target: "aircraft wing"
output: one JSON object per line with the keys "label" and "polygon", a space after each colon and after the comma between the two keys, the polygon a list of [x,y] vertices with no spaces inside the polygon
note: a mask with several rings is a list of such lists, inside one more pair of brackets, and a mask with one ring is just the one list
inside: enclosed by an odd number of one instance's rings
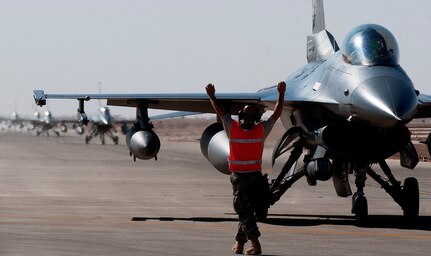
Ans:
{"label": "aircraft wing", "polygon": [[176,111],[174,112],[163,114],[152,116],[150,116],[150,119],[153,120],[158,120],[174,118],[181,117],[189,116],[194,115],[198,115],[203,113],[197,112],[180,111]]}
{"label": "aircraft wing", "polygon": [[[106,99],[109,106],[137,107],[141,104],[145,104],[150,109],[157,109],[192,112],[207,113],[215,113],[213,108],[206,93],[159,93],[137,94],[47,94],[40,90],[34,90],[33,95],[37,105],[45,105],[47,99],[75,99],[81,101],[88,101],[92,99]],[[258,104],[264,107],[272,106],[276,103],[278,96],[276,87],[269,87],[253,93],[216,93],[217,100],[225,107],[226,111],[230,110],[230,113],[237,113],[244,105],[251,104]],[[303,104],[318,103],[314,101],[308,101],[304,98],[298,97],[291,98],[287,91],[285,99],[284,105],[299,107]],[[329,99],[324,102],[318,102],[320,104],[335,104],[337,103]]]}
{"label": "aircraft wing", "polygon": [[[181,111],[207,113],[214,113],[212,106],[206,93],[188,93],[136,94],[45,94],[44,91],[39,90],[35,90],[33,95],[37,105],[45,105],[47,99],[75,99],[77,100],[88,101],[92,99],[107,99],[107,105],[129,107],[137,107],[142,103],[147,104],[148,108],[153,109],[157,109]],[[217,93],[216,96],[220,103],[230,107],[232,109],[238,109],[247,104],[259,103],[262,99],[258,93]]]}
{"label": "aircraft wing", "polygon": [[431,116],[431,95],[420,94],[418,97],[419,103],[418,107],[418,111],[415,116],[414,118],[430,118]]}

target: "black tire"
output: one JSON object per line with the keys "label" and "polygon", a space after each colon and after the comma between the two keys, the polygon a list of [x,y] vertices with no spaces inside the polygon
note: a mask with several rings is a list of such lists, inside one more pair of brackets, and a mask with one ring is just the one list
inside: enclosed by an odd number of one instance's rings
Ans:
{"label": "black tire", "polygon": [[363,195],[357,195],[354,199],[354,211],[356,222],[359,224],[363,224],[368,218],[368,205],[366,197]]}
{"label": "black tire", "polygon": [[404,216],[407,220],[412,221],[416,220],[419,214],[419,185],[417,179],[413,177],[410,177],[405,179],[404,184],[401,195],[402,197],[403,210]]}

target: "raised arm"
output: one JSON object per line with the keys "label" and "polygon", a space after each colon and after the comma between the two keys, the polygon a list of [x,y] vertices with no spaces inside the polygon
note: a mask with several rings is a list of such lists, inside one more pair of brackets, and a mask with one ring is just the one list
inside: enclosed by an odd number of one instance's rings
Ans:
{"label": "raised arm", "polygon": [[284,96],[286,88],[286,83],[283,81],[282,81],[278,83],[277,87],[278,95],[278,99],[273,113],[270,117],[270,120],[271,118],[273,122],[276,122],[281,115],[283,110],[284,98]]}
{"label": "raised arm", "polygon": [[223,119],[223,118],[226,114],[226,112],[219,102],[217,100],[215,96],[215,88],[213,84],[208,84],[206,87],[206,91],[209,97],[211,103],[215,111],[220,118]]}

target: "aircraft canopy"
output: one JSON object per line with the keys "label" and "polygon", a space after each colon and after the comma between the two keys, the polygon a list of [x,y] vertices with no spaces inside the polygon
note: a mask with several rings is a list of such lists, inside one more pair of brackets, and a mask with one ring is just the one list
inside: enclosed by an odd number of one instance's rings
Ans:
{"label": "aircraft canopy", "polygon": [[399,52],[398,45],[395,38],[389,30],[381,26],[373,24],[365,24],[354,28],[351,32],[349,32],[344,41],[343,48],[343,53],[349,62],[353,65],[380,66],[391,66],[398,65],[399,61]]}

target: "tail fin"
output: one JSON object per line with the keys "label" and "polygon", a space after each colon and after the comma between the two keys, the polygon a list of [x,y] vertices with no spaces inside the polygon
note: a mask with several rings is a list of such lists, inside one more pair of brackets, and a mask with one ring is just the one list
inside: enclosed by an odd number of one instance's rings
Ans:
{"label": "tail fin", "polygon": [[313,0],[312,3],[313,8],[312,25],[312,32],[313,34],[307,37],[307,58],[308,62],[319,60],[324,60],[334,53],[339,50],[338,45],[334,38],[325,28],[325,20],[324,15],[323,0]]}
{"label": "tail fin", "polygon": [[312,23],[312,33],[315,34],[323,30],[325,30],[325,22],[324,13],[323,0],[313,0],[312,3],[313,10]]}

